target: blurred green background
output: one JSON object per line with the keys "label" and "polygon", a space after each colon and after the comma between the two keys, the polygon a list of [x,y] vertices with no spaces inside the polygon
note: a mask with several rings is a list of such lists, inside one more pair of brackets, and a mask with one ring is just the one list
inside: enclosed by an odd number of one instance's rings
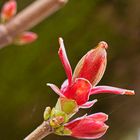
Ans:
{"label": "blurred green background", "polygon": [[[92,96],[91,99],[97,98],[98,100],[95,106],[90,109],[81,110],[80,116],[88,112],[89,114],[102,111],[110,115],[107,123],[109,124],[110,128],[104,137],[99,140],[140,140],[140,93],[139,95],[140,87],[139,85],[140,81],[140,4],[139,0],[70,0],[66,6],[56,13],[36,26],[32,31],[36,32],[39,36],[38,40],[31,44],[23,46],[18,46],[12,45],[0,50],[0,140],[20,140],[22,139],[39,125],[43,120],[42,114],[46,106],[54,106],[58,97],[50,88],[46,86],[47,81],[57,84],[59,87],[66,78],[63,68],[58,57],[57,52],[59,47],[58,42],[58,37],[62,36],[64,38],[68,56],[73,69],[78,61],[87,51],[96,46],[98,42],[103,40],[109,43],[108,56],[108,65],[103,78],[99,85],[105,84],[130,89],[135,89],[136,96],[120,96],[104,94],[100,95]],[[34,1],[32,0],[17,0],[18,6],[18,12]],[[45,138],[48,140],[75,140],[75,138],[57,136],[53,134]],[[0,0],[0,7],[6,1],[7,0]]]}

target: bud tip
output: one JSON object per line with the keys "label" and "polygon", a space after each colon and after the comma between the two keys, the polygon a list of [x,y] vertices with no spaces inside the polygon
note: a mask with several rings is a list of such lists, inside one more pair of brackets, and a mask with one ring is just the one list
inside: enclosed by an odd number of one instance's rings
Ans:
{"label": "bud tip", "polygon": [[135,94],[134,90],[127,90],[123,93],[126,95],[135,95]]}
{"label": "bud tip", "polygon": [[108,48],[108,44],[104,41],[100,41],[102,42],[99,42],[99,46],[106,49]]}
{"label": "bud tip", "polygon": [[63,43],[63,38],[61,37],[60,36],[58,40],[60,45],[61,44]]}

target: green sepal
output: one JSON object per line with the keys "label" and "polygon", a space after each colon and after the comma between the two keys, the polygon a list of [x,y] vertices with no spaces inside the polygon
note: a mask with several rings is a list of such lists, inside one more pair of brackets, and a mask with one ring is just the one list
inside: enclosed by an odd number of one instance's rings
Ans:
{"label": "green sepal", "polygon": [[78,106],[75,100],[70,99],[66,98],[64,98],[60,97],[57,102],[56,106],[54,107],[58,110],[60,110],[64,112],[68,115],[69,118],[75,114],[78,110]]}
{"label": "green sepal", "polygon": [[70,136],[72,133],[69,129],[64,127],[65,126],[62,126],[54,130],[54,132],[55,134],[63,136],[63,135],[68,136]]}

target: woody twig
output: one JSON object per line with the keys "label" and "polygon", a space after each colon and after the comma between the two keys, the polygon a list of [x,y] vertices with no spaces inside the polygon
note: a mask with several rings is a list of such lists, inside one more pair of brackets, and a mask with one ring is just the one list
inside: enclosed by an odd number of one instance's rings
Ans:
{"label": "woody twig", "polygon": [[0,49],[5,47],[11,43],[12,43],[13,39],[17,36],[24,31],[31,29],[33,27],[39,23],[44,19],[48,17],[52,14],[58,10],[65,5],[68,0],[37,0],[23,10],[8,22],[4,25],[0,25]]}

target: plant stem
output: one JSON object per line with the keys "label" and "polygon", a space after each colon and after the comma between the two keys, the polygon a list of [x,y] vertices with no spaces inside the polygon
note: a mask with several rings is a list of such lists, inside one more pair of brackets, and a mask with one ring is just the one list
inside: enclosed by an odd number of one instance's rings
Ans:
{"label": "plant stem", "polygon": [[48,121],[44,121],[41,125],[37,127],[34,131],[27,136],[24,140],[41,140],[51,133],[53,132],[51,127],[50,126]]}
{"label": "plant stem", "polygon": [[63,6],[68,0],[37,0],[34,2],[25,9],[22,11],[10,21],[4,25],[0,25],[0,48],[2,48],[11,43],[12,43],[13,39],[17,36],[24,31],[31,29],[33,27],[43,20],[45,18],[49,16],[55,12]]}

